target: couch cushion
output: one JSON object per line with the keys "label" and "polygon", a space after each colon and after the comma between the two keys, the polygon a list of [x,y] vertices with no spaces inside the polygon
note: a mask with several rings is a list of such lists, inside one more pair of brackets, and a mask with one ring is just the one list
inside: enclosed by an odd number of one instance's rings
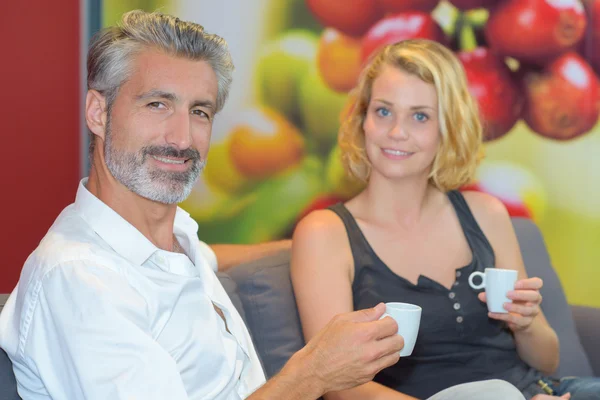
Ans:
{"label": "couch cushion", "polygon": [[600,329],[600,308],[585,306],[580,306],[572,305],[571,308],[580,341],[589,360],[595,377],[600,377],[600,346],[598,346],[598,342]]}
{"label": "couch cushion", "polygon": [[589,361],[578,336],[571,311],[558,277],[552,266],[543,238],[537,226],[528,219],[520,218],[513,218],[513,225],[515,229],[528,275],[540,277],[544,281],[544,285],[540,292],[543,298],[542,309],[549,323],[556,332],[560,342],[560,364],[556,376],[593,376],[592,370]]}
{"label": "couch cushion", "polygon": [[[294,353],[304,346],[304,342],[289,273],[290,251],[281,252],[249,263],[239,265],[229,270],[227,274],[237,283],[237,293],[227,292],[233,297],[238,296],[241,300],[245,320],[262,363],[268,379],[277,373]],[[223,274],[219,274],[220,282],[227,281]]]}
{"label": "couch cushion", "polygon": [[231,300],[234,305],[244,321],[247,325],[247,322],[244,309],[242,305],[242,301],[238,293],[238,288],[236,283],[231,276],[224,272],[217,272],[217,276]]}
{"label": "couch cushion", "polygon": [[[245,315],[245,319],[268,377],[272,376],[279,371],[292,354],[304,346],[304,342],[289,273],[289,252],[285,251],[250,263],[242,264],[231,269],[227,274],[237,282],[237,292],[228,292],[232,298],[240,297],[243,307],[236,305]],[[550,324],[556,331],[561,344],[560,365],[556,376],[592,376],[592,369],[578,337],[572,316],[559,280],[551,264],[544,241],[537,226],[528,219],[514,218],[513,223],[518,238],[527,272],[531,276],[538,276],[544,280],[544,286],[541,291],[543,298],[542,308]],[[223,276],[222,281],[228,278]]]}
{"label": "couch cushion", "polygon": [[[21,400],[17,393],[16,382],[11,362],[6,353],[0,347],[0,400]],[[0,294],[0,314],[9,296],[8,294]]]}
{"label": "couch cushion", "polygon": [[14,374],[11,362],[4,350],[0,349],[0,400],[21,400],[17,393],[17,388]]}

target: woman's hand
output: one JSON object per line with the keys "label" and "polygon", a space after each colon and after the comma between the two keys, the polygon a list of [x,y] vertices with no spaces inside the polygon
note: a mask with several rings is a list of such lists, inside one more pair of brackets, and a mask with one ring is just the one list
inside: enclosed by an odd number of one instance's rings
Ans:
{"label": "woman's hand", "polygon": [[[543,281],[539,278],[535,277],[526,279],[518,280],[515,284],[515,290],[507,292],[507,297],[512,300],[512,303],[505,303],[504,307],[509,313],[487,313],[490,318],[507,322],[509,328],[514,332],[527,330],[531,325],[536,316],[540,313],[540,306],[542,298],[539,292],[543,285]],[[483,291],[478,296],[481,301],[486,302],[486,295]]]}
{"label": "woman's hand", "polygon": [[543,394],[539,394],[533,397],[531,400],[543,400],[562,399],[569,400],[571,397],[570,393],[567,393],[561,396],[556,396]]}

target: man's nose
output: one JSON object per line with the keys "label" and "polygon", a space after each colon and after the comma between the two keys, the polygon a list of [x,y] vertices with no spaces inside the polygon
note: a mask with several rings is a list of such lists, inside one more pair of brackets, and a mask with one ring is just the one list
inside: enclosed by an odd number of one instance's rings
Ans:
{"label": "man's nose", "polygon": [[173,117],[172,124],[170,124],[166,139],[168,144],[175,147],[180,150],[184,150],[188,148],[192,145],[192,136],[190,120],[190,114],[186,112],[177,112]]}

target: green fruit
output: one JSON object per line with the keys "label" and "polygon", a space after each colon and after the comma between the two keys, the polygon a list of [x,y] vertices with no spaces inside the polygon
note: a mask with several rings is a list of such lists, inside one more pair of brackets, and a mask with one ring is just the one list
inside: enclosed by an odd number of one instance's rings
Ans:
{"label": "green fruit", "polygon": [[278,239],[284,236],[296,220],[298,216],[317,196],[325,191],[325,185],[323,181],[323,164],[318,158],[309,156],[298,166],[290,169],[260,184],[251,192],[245,195],[226,198],[212,209],[203,213],[192,214],[199,226],[199,238],[209,244],[218,243],[243,244],[264,242]]}
{"label": "green fruit", "polygon": [[306,73],[311,66],[315,64],[318,38],[315,34],[304,30],[290,30],[277,39],[269,43],[264,47],[257,64],[255,79],[257,94],[260,102],[277,110],[294,122],[298,122],[298,88],[300,80]]}
{"label": "green fruit", "polygon": [[144,11],[151,12],[158,10],[165,13],[169,13],[173,5],[171,0],[104,0],[102,3],[102,26],[111,26],[116,24],[121,21],[121,18],[123,14],[129,11],[139,9]]}
{"label": "green fruit", "polygon": [[317,151],[327,154],[336,142],[340,123],[340,115],[347,101],[347,94],[343,93],[339,93],[329,88],[315,67],[310,70],[303,78],[300,84],[299,97],[300,109],[304,130],[317,144]]}
{"label": "green fruit", "polygon": [[352,176],[346,172],[341,159],[341,152],[339,147],[335,146],[329,155],[326,166],[326,180],[330,192],[344,199],[349,199],[357,195],[364,188],[365,184]]}
{"label": "green fruit", "polygon": [[210,160],[207,164],[203,172],[203,177],[206,184],[212,189],[229,195],[240,194],[244,193],[251,189],[256,182],[244,176],[236,167],[230,155],[230,141],[212,144],[210,150],[208,158]]}
{"label": "green fruit", "polygon": [[233,244],[242,243],[236,239],[235,233],[239,226],[238,219],[244,212],[256,199],[254,192],[240,196],[232,197],[227,197],[211,208],[200,212],[193,210],[193,205],[188,206],[185,204],[181,206],[188,211],[198,224],[198,235],[201,240],[209,244],[229,243]]}
{"label": "green fruit", "polygon": [[257,243],[279,239],[286,233],[290,225],[294,223],[298,216],[314,199],[318,195],[324,191],[323,174],[323,166],[320,160],[314,157],[307,157],[300,166],[287,171],[263,183],[253,192],[254,200],[237,219],[237,225],[232,239],[239,243]]}
{"label": "green fruit", "polygon": [[288,26],[291,28],[301,27],[316,32],[320,32],[324,27],[317,21],[312,13],[308,7],[306,0],[287,0],[291,3],[287,13],[288,19]]}

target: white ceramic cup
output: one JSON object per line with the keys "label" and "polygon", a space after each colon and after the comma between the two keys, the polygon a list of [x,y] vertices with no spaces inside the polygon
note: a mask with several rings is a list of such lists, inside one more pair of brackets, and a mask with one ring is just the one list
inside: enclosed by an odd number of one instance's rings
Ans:
{"label": "white ceramic cup", "polygon": [[[514,290],[515,283],[517,280],[518,274],[516,270],[493,268],[486,268],[484,273],[477,271],[472,273],[469,277],[468,282],[471,287],[476,290],[485,288],[487,304],[488,309],[490,312],[501,313],[507,313],[508,311],[504,309],[504,303],[511,302],[513,301],[506,297],[507,292]],[[481,277],[482,281],[479,285],[474,284],[473,279],[478,276]]]}
{"label": "white ceramic cup", "polygon": [[386,311],[380,319],[384,318],[388,316],[394,319],[398,326],[398,334],[402,336],[404,340],[404,346],[400,352],[400,357],[410,356],[414,348],[418,334],[420,323],[422,309],[419,306],[407,303],[392,302],[390,303],[386,303]]}

